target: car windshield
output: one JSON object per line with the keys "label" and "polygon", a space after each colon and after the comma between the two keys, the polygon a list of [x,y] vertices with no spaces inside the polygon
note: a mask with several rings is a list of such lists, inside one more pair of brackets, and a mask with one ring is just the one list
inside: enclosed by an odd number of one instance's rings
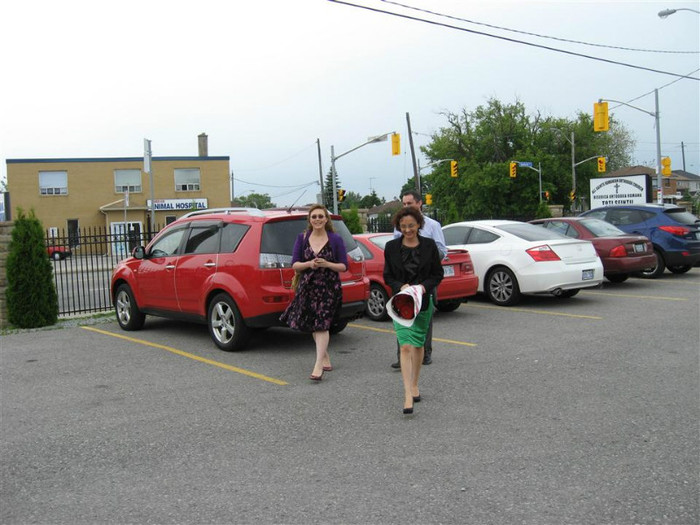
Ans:
{"label": "car windshield", "polygon": [[691,213],[682,208],[676,208],[672,209],[666,210],[664,212],[667,216],[673,220],[682,224],[689,225],[697,225],[700,223],[700,219]]}
{"label": "car windshield", "polygon": [[625,235],[625,232],[624,232],[615,226],[605,221],[598,219],[591,218],[589,219],[583,219],[579,222],[597,237],[612,236]]}
{"label": "car windshield", "polygon": [[569,239],[569,238],[554,231],[537,225],[524,223],[519,224],[507,224],[496,226],[496,228],[516,236],[527,241],[541,241],[555,239]]}
{"label": "car windshield", "polygon": [[[306,229],[308,224],[306,217],[299,217],[298,219],[278,221],[270,221],[264,225],[263,230],[261,248],[261,253],[266,253],[283,254],[289,256],[290,261],[297,235]],[[350,252],[357,247],[357,243],[342,220],[333,219],[333,225],[334,229],[343,239],[347,251]]]}
{"label": "car windshield", "polygon": [[371,239],[369,240],[375,245],[384,251],[386,243],[394,238],[393,234],[388,234],[386,235],[378,236],[369,238]]}

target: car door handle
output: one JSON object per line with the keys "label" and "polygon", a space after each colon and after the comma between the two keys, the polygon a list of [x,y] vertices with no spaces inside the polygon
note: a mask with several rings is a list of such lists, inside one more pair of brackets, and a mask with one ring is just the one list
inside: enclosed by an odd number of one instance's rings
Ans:
{"label": "car door handle", "polygon": [[216,265],[216,263],[212,262],[208,262],[203,265],[206,267],[215,267]]}
{"label": "car door handle", "polygon": [[165,266],[166,271],[167,270],[170,270],[175,268],[175,265],[173,264],[169,264]]}

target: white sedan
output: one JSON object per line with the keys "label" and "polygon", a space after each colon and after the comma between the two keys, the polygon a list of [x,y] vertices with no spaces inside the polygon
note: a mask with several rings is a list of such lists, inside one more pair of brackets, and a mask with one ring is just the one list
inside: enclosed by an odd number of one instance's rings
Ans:
{"label": "white sedan", "polygon": [[569,238],[539,226],[518,221],[500,220],[479,220],[455,223],[442,227],[448,248],[467,249],[470,253],[475,272],[479,278],[478,292],[484,292],[493,303],[503,306],[515,305],[520,299],[522,294],[550,294],[560,297],[573,297],[580,289],[600,286],[603,280],[603,265],[591,242]]}

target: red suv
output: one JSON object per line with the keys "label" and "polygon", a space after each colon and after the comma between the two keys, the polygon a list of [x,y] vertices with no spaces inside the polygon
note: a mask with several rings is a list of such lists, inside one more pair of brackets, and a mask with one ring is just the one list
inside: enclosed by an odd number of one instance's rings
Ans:
{"label": "red suv", "polygon": [[[240,350],[246,345],[251,329],[281,326],[280,315],[288,305],[294,294],[290,287],[294,272],[291,267],[292,252],[296,236],[307,227],[307,211],[261,210],[246,208],[228,208],[198,211],[188,214],[164,228],[148,245],[135,248],[132,256],[120,262],[114,270],[111,281],[111,292],[119,325],[125,330],[138,330],[143,326],[146,314],[206,323],[215,345],[226,351]],[[369,281],[365,274],[363,255],[340,216],[333,216],[333,229],[342,236],[348,251],[349,269],[341,274],[343,301],[338,321],[331,327],[331,333],[337,333],[344,329],[348,322],[362,315],[369,292]]]}

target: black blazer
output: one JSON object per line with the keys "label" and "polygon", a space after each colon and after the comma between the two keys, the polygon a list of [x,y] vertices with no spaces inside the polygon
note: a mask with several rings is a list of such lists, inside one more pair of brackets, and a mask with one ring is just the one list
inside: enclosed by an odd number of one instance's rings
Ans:
{"label": "black blazer", "polygon": [[419,243],[418,247],[419,263],[416,277],[409,283],[401,257],[400,250],[403,237],[396,238],[388,242],[385,246],[385,262],[383,274],[385,283],[392,289],[392,295],[398,293],[404,284],[417,285],[423,285],[426,290],[423,302],[423,309],[427,309],[426,295],[430,295],[442,280],[444,274],[439,251],[434,240],[418,235]]}

